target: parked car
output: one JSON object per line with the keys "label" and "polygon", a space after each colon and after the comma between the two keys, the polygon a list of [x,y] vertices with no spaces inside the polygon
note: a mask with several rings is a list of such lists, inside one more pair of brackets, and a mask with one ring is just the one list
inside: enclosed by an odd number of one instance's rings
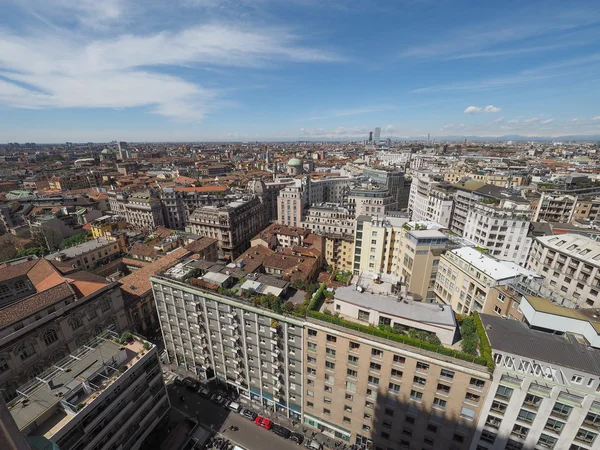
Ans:
{"label": "parked car", "polygon": [[234,401],[228,401],[226,404],[226,408],[227,408],[232,411],[237,413],[240,411],[241,407],[242,406],[238,403]]}
{"label": "parked car", "polygon": [[184,378],[178,375],[177,375],[174,380],[174,383],[181,386],[185,385],[184,380]]}
{"label": "parked car", "polygon": [[304,440],[304,436],[302,434],[295,432],[294,431],[291,435],[291,440],[299,445],[301,445]]}
{"label": "parked car", "polygon": [[204,386],[200,386],[200,387],[197,392],[202,397],[207,399],[211,397],[211,391],[207,388]]}
{"label": "parked car", "polygon": [[243,408],[240,412],[241,415],[252,421],[254,421],[258,415],[258,414],[251,410],[247,408]]}
{"label": "parked car", "polygon": [[200,386],[199,382],[191,378],[188,377],[184,379],[184,384],[187,389],[196,392]]}
{"label": "parked car", "polygon": [[314,440],[307,440],[305,443],[305,445],[308,449],[313,450],[323,450],[323,445],[317,441],[313,439]]}
{"label": "parked car", "polygon": [[255,420],[255,423],[259,426],[268,430],[270,430],[273,424],[272,421],[266,418],[261,416],[257,416]]}
{"label": "parked car", "polygon": [[277,424],[273,424],[271,428],[271,431],[280,436],[286,439],[290,438],[291,432],[291,431],[286,428],[282,426]]}
{"label": "parked car", "polygon": [[219,405],[223,404],[225,400],[225,399],[221,394],[217,393],[214,393],[210,398],[211,401]]}

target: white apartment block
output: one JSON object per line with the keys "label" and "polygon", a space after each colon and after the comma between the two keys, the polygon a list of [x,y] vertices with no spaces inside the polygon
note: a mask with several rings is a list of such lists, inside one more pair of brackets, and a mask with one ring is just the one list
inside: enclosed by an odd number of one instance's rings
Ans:
{"label": "white apartment block", "polygon": [[516,202],[508,199],[490,199],[486,201],[480,201],[472,203],[464,225],[463,236],[469,239],[488,251],[492,255],[500,259],[513,262],[525,267],[529,255],[532,239],[528,237],[530,221],[529,203],[525,201]]}
{"label": "white apartment block", "polygon": [[40,436],[52,441],[62,450],[90,450],[94,449],[119,450],[138,450],[147,436],[167,413],[170,407],[156,347],[149,342],[136,338],[127,344],[115,341],[118,335],[107,331],[89,341],[72,353],[50,366],[36,378],[19,388],[19,395],[7,405],[17,426],[25,436]]}
{"label": "white apartment block", "polygon": [[508,285],[522,277],[533,277],[537,275],[512,262],[498,260],[474,248],[468,247],[463,247],[445,252],[440,258],[434,290],[439,302],[451,305],[453,310],[461,314],[469,314],[474,311],[481,312],[488,312],[488,308],[492,303],[493,298],[497,297],[499,293],[495,288]]}
{"label": "white apartment block", "polygon": [[525,323],[490,315],[482,315],[481,319],[490,342],[496,364],[491,385],[481,411],[471,450],[519,449],[584,450],[600,448],[600,395],[600,351],[581,342],[572,335],[562,335],[530,329]]}
{"label": "white apartment block", "polygon": [[202,290],[189,284],[165,276],[152,277],[153,291],[169,361],[183,367],[204,379],[216,379],[235,389],[243,396],[265,406],[276,407],[277,411],[297,420],[301,419],[303,362],[302,354],[303,322],[291,316],[285,316],[253,306],[251,301],[241,298],[235,299]]}
{"label": "white apartment block", "polygon": [[355,188],[349,191],[347,204],[349,210],[353,217],[357,217],[361,215],[385,215],[392,211],[397,211],[397,204],[396,200],[387,189],[372,185],[368,185]]}
{"label": "white apartment block", "polygon": [[301,227],[318,234],[328,234],[326,233],[354,235],[355,221],[351,216],[349,210],[334,203],[322,203],[320,204],[314,204],[306,210]]}
{"label": "white apartment block", "polygon": [[528,265],[529,269],[544,277],[546,287],[566,298],[584,307],[591,307],[596,308],[600,307],[600,243],[586,237],[575,234],[563,234],[561,235],[536,237],[532,245]]}
{"label": "white apartment block", "polygon": [[454,204],[454,189],[446,183],[441,182],[431,173],[421,172],[413,176],[409,197],[409,204],[408,206],[411,220],[416,220],[433,221],[447,228],[450,226]]}

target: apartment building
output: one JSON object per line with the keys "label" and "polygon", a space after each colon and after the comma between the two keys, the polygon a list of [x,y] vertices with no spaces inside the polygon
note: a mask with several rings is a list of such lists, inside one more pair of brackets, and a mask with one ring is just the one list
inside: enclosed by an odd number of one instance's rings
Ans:
{"label": "apartment building", "polygon": [[357,275],[363,272],[369,272],[375,274],[392,274],[392,262],[397,248],[396,241],[399,241],[402,227],[407,221],[406,219],[391,217],[373,217],[369,215],[361,215],[356,218],[356,227],[354,245],[354,258],[353,273]]}
{"label": "apartment building", "polygon": [[124,235],[114,237],[110,236],[106,237],[99,237],[45,256],[45,259],[51,260],[55,260],[71,267],[90,271],[102,266],[117,259],[125,249],[126,245]]}
{"label": "apartment building", "polygon": [[249,247],[250,240],[267,225],[267,213],[262,197],[252,196],[228,203],[223,206],[217,206],[211,205],[197,208],[189,218],[186,231],[202,236],[207,236],[218,240],[219,256],[234,260]]}
{"label": "apartment building", "polygon": [[199,187],[166,187],[161,189],[158,194],[163,206],[164,210],[165,223],[168,228],[182,230],[186,227],[189,216],[193,213],[195,209],[205,206],[221,203],[225,200],[225,195],[229,193],[228,186],[213,186],[212,185]]}
{"label": "apartment building", "polygon": [[279,412],[300,421],[302,414],[303,378],[304,367],[303,354],[303,321],[293,316],[279,314],[253,305],[251,301],[239,297],[233,298],[220,295],[182,281],[179,276],[184,268],[179,268],[175,278],[172,272],[150,278],[169,361],[183,367],[204,379],[215,378],[235,389],[243,396],[262,405],[274,407]]}
{"label": "apartment building", "polygon": [[[538,275],[512,262],[502,261],[471,247],[463,247],[456,249],[450,250],[441,255],[434,287],[434,291],[439,302],[451,305],[453,310],[459,313],[468,315],[474,311],[493,314],[495,309],[495,301],[503,298],[504,293],[497,288],[516,282],[519,278],[525,277],[540,278]],[[514,309],[518,308],[518,304],[514,304]]]}
{"label": "apartment building", "polygon": [[119,331],[126,329],[128,325],[121,293],[117,283],[110,283],[101,277],[42,259],[31,259],[2,264],[0,272],[0,384],[7,402],[15,397],[18,386],[42,373],[48,365],[64,357],[102,330],[109,328]]}
{"label": "apartment building", "polygon": [[576,210],[577,202],[577,197],[572,195],[564,194],[554,194],[543,191],[537,205],[533,218],[534,221],[557,222],[567,223],[571,222]]}
{"label": "apartment building", "polygon": [[413,177],[410,189],[408,208],[411,220],[420,220],[436,222],[449,229],[454,205],[454,197],[456,189],[450,184],[443,181],[441,175],[425,172],[418,172]]}
{"label": "apartment building", "polygon": [[565,298],[583,307],[590,308],[596,308],[600,307],[600,251],[600,243],[584,236],[576,234],[562,234],[557,236],[541,236],[534,239],[527,267],[545,279],[545,286]]}
{"label": "apartment building", "polygon": [[90,172],[86,173],[71,173],[67,175],[53,176],[49,181],[49,189],[59,191],[83,189],[95,188],[102,185],[102,175],[97,172]]}
{"label": "apartment building", "polygon": [[[486,244],[493,248],[493,252],[500,252],[507,255],[504,259],[517,260],[522,257],[522,251],[513,256],[516,245],[518,250],[522,248],[524,244],[516,241],[519,237],[523,239],[526,233],[530,219],[529,208],[529,203],[526,199],[514,195],[506,189],[472,180],[468,180],[453,185],[456,189],[453,214],[450,226],[451,230],[460,236],[475,235],[478,226],[486,227],[479,234],[479,238],[486,242],[489,234],[495,235],[493,242]],[[494,214],[493,224],[485,220],[487,214]],[[504,241],[498,238],[500,230],[504,237]],[[495,219],[502,219],[501,223],[495,223]],[[497,230],[492,230],[492,226],[498,226]],[[525,234],[521,229],[525,229]]]}
{"label": "apartment building", "polygon": [[399,209],[406,208],[408,204],[409,190],[407,183],[404,176],[404,172],[396,168],[379,166],[377,167],[363,167],[363,176],[372,182],[386,188],[395,199]]}
{"label": "apartment building", "polygon": [[347,207],[352,217],[357,217],[361,215],[385,215],[390,212],[398,210],[398,205],[395,199],[388,190],[372,184],[351,188],[347,198]]}
{"label": "apartment building", "polygon": [[332,267],[333,271],[352,272],[354,260],[354,238],[353,234],[342,234],[326,233],[324,236],[324,254],[327,265]]}
{"label": "apartment building", "polygon": [[451,244],[448,234],[439,231],[439,225],[431,222],[407,222],[402,228],[399,241],[396,243],[392,265],[392,272],[400,282],[406,292],[416,299],[433,303],[436,299],[434,289],[441,255],[448,249]]}
{"label": "apartment building", "polygon": [[90,229],[92,233],[92,238],[106,237],[107,234],[120,230],[125,229],[127,225],[127,223],[124,217],[116,215],[114,216],[108,215],[104,215],[90,222]]}
{"label": "apartment building", "polygon": [[362,273],[368,273],[372,275],[390,275],[401,285],[407,293],[419,300],[431,302],[436,300],[434,288],[440,257],[450,244],[448,235],[439,231],[440,225],[430,222],[409,222],[402,218],[388,217],[381,219],[368,216],[358,216],[357,221],[357,227],[355,236],[354,259],[353,271],[355,275]]}
{"label": "apartment building", "polygon": [[116,214],[123,215],[128,223],[141,228],[153,229],[159,226],[164,226],[165,224],[163,209],[160,199],[152,191],[143,191],[132,193],[125,192],[109,191],[108,193],[110,209]]}
{"label": "apartment building", "polygon": [[306,210],[301,225],[303,228],[308,229],[317,234],[325,234],[329,233],[340,234],[353,235],[354,231],[355,221],[348,208],[342,207],[335,203],[323,203],[319,204],[314,204]]}
{"label": "apartment building", "polygon": [[149,342],[136,338],[126,344],[117,341],[117,333],[104,332],[46,368],[42,374],[19,388],[19,395],[8,404],[8,408],[16,425],[24,436],[42,437],[64,450],[120,449],[135,450],[142,448],[143,441],[168,412],[170,406],[156,347]]}
{"label": "apartment building", "polygon": [[[584,450],[599,448],[600,399],[598,395],[600,370],[600,351],[579,340],[572,334],[556,334],[554,325],[560,323],[566,324],[571,319],[554,315],[552,322],[540,323],[544,330],[529,328],[526,323],[483,314],[481,319],[492,348],[496,365],[487,396],[483,404],[475,435],[471,446],[471,450],[511,449],[555,449]],[[567,326],[569,332],[579,334],[581,330]]]}
{"label": "apartment building", "polygon": [[532,240],[528,235],[530,226],[530,215],[529,202],[523,198],[515,196],[489,196],[478,198],[471,203],[471,208],[468,212],[464,225],[463,236],[469,239],[488,251],[488,253],[503,260],[516,263],[524,267],[526,265]]}
{"label": "apartment building", "polygon": [[277,222],[283,225],[294,226],[301,226],[302,219],[304,214],[304,209],[311,205],[316,204],[331,203],[342,204],[347,197],[348,191],[355,180],[348,177],[335,177],[313,180],[308,176],[301,179],[279,180],[287,183],[286,186],[280,190],[277,199]]}
{"label": "apartment building", "polygon": [[573,217],[574,220],[581,220],[600,221],[600,197],[582,197],[578,198]]}
{"label": "apartment building", "polygon": [[318,430],[328,436],[374,449],[465,449],[469,447],[490,382],[490,375],[485,367],[402,344],[312,318],[306,318],[304,339],[305,357],[303,423]]}
{"label": "apartment building", "polygon": [[294,179],[293,184],[288,185],[279,192],[277,199],[277,222],[282,225],[299,227],[301,225],[304,208],[309,205],[308,193],[306,188],[306,184],[310,184],[310,177],[303,179]]}

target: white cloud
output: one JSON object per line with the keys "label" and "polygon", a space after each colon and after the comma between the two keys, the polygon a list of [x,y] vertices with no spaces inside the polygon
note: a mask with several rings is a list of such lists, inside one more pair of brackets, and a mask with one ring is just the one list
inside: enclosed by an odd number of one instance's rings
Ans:
{"label": "white cloud", "polygon": [[0,103],[19,108],[111,108],[148,107],[152,113],[189,120],[201,120],[214,105],[214,99],[221,93],[217,88],[208,89],[175,75],[167,75],[156,69],[167,66],[203,66],[256,67],[269,65],[281,60],[304,62],[324,62],[340,59],[335,55],[299,45],[299,37],[279,28],[251,28],[217,23],[193,27],[177,32],[159,32],[148,35],[122,35],[115,38],[90,40],[69,38],[59,35],[30,36],[20,37],[0,31],[0,77]]}
{"label": "white cloud", "polygon": [[578,118],[574,118],[573,117],[572,122],[578,122],[582,119]]}
{"label": "white cloud", "polygon": [[511,119],[513,120],[510,120],[506,123],[513,125],[511,124],[515,124],[519,123],[519,120],[515,119]]}
{"label": "white cloud", "polygon": [[478,113],[496,113],[501,111],[501,108],[496,107],[493,105],[488,105],[484,107],[472,106],[467,107],[464,111],[464,114],[471,115]]}
{"label": "white cloud", "polygon": [[540,122],[540,118],[536,117],[532,117],[534,118],[527,119],[522,122],[525,124],[533,124],[538,123]]}
{"label": "white cloud", "polygon": [[496,107],[492,105],[489,105],[484,108],[484,112],[487,113],[496,113],[501,111],[501,108]]}
{"label": "white cloud", "polygon": [[478,113],[482,111],[483,110],[479,107],[475,106],[469,106],[464,110],[464,114],[470,115]]}
{"label": "white cloud", "polygon": [[385,132],[387,133],[391,133],[395,131],[395,127],[392,125],[387,125],[385,128]]}
{"label": "white cloud", "polygon": [[594,121],[600,120],[600,116],[596,116],[591,119]]}
{"label": "white cloud", "polygon": [[500,118],[494,120],[494,123],[500,123],[504,122],[504,117],[500,117]]}
{"label": "white cloud", "polygon": [[540,122],[541,125],[545,125],[550,124],[554,122],[554,119],[547,119]]}

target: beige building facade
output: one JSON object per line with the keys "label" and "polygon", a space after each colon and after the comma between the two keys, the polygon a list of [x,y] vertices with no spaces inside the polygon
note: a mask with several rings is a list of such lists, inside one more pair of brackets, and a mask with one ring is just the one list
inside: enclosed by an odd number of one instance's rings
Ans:
{"label": "beige building facade", "polygon": [[448,358],[441,359],[438,355],[312,319],[308,319],[305,330],[306,368],[304,378],[304,424],[318,429],[325,434],[347,442],[363,444],[369,448],[392,449],[468,449],[490,381],[490,376],[485,367]]}

